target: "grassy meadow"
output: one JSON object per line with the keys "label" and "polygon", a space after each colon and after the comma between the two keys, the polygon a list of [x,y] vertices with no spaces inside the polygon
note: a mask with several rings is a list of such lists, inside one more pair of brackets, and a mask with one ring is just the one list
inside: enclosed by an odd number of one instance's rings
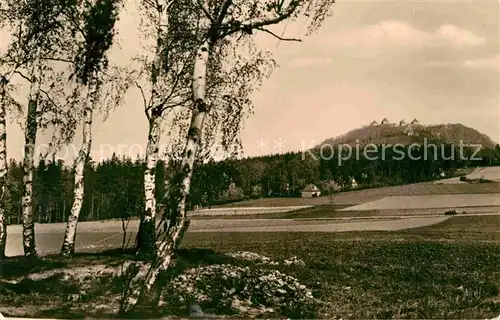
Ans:
{"label": "grassy meadow", "polygon": [[[497,317],[500,313],[500,216],[457,217],[439,224],[423,228],[392,232],[302,233],[197,233],[187,234],[176,260],[176,266],[168,278],[190,267],[217,264],[227,264],[276,269],[295,277],[312,291],[313,296],[319,301],[308,316],[319,318],[474,318],[481,319]],[[8,259],[0,268],[0,312],[5,316],[82,318],[87,317],[129,317],[134,318],[134,314],[117,315],[118,305],[122,284],[120,278],[104,277],[91,281],[83,295],[77,284],[62,280],[54,273],[48,277],[38,276],[51,270],[85,270],[94,266],[115,266],[125,260],[135,258],[129,253],[116,250],[97,254],[80,254],[71,260],[63,260],[56,256],[49,256],[35,262],[21,257]],[[250,251],[279,261],[294,256],[304,261],[305,265],[261,266],[233,258],[227,255],[236,251]],[[166,305],[152,308],[147,301],[140,310],[142,318],[147,311],[147,317],[188,316],[188,309]],[[293,317],[296,313],[285,308],[273,316]],[[215,306],[204,304],[204,311],[217,313]],[[31,274],[31,280],[23,277],[27,274]]]}

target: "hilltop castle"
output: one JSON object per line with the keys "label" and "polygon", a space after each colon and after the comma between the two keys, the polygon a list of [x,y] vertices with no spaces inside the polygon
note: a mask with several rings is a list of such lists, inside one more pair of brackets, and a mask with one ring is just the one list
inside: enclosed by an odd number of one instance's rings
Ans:
{"label": "hilltop castle", "polygon": [[[399,127],[405,127],[404,133],[408,135],[409,136],[418,135],[415,130],[416,127],[421,126],[419,122],[415,117],[410,123],[408,123],[403,119],[402,118],[399,122]],[[396,124],[392,123],[391,123],[385,116],[379,124],[376,120],[375,120],[370,123],[371,127],[375,126],[384,125],[389,125],[396,126]]]}
{"label": "hilltop castle", "polygon": [[[399,126],[418,125],[420,125],[419,121],[415,118],[408,124],[404,119],[401,119],[399,122]],[[387,118],[383,118],[381,122],[380,123],[380,125],[388,124],[392,124]],[[379,123],[375,120],[370,123],[370,126],[375,126],[379,125]]]}

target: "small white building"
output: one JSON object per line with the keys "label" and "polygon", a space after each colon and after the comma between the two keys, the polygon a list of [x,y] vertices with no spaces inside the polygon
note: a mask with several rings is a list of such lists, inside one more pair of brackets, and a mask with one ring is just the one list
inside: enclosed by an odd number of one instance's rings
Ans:
{"label": "small white building", "polygon": [[382,124],[390,124],[389,120],[386,118],[384,118],[381,123]]}
{"label": "small white building", "polygon": [[399,126],[406,126],[407,124],[407,122],[403,119],[399,122]]}
{"label": "small white building", "polygon": [[313,184],[309,184],[302,190],[301,195],[303,198],[318,197],[321,195],[321,191],[320,190],[317,186]]}

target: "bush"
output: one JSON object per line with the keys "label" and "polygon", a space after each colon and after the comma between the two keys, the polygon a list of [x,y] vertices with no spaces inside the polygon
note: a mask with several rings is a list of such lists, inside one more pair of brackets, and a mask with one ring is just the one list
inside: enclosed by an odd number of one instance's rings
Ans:
{"label": "bush", "polygon": [[488,179],[480,178],[479,181],[479,183],[491,183],[492,181]]}
{"label": "bush", "polygon": [[445,215],[455,215],[457,214],[456,210],[449,210],[445,212]]}

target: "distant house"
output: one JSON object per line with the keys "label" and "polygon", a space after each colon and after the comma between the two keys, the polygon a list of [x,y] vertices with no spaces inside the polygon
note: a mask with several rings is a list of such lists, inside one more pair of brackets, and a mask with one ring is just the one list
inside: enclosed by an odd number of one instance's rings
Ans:
{"label": "distant house", "polygon": [[370,126],[374,126],[378,125],[378,122],[377,121],[373,121],[370,125]]}
{"label": "distant house", "polygon": [[416,119],[415,119],[410,123],[413,125],[418,125],[419,123],[420,122]]}
{"label": "distant house", "polygon": [[399,122],[399,126],[406,126],[407,124],[407,122],[403,119]]}
{"label": "distant house", "polygon": [[319,197],[321,195],[321,191],[320,190],[317,186],[313,184],[309,184],[302,190],[301,194],[303,198],[315,197]]}
{"label": "distant house", "polygon": [[388,119],[386,118],[384,118],[381,123],[382,124],[389,124],[390,123]]}

